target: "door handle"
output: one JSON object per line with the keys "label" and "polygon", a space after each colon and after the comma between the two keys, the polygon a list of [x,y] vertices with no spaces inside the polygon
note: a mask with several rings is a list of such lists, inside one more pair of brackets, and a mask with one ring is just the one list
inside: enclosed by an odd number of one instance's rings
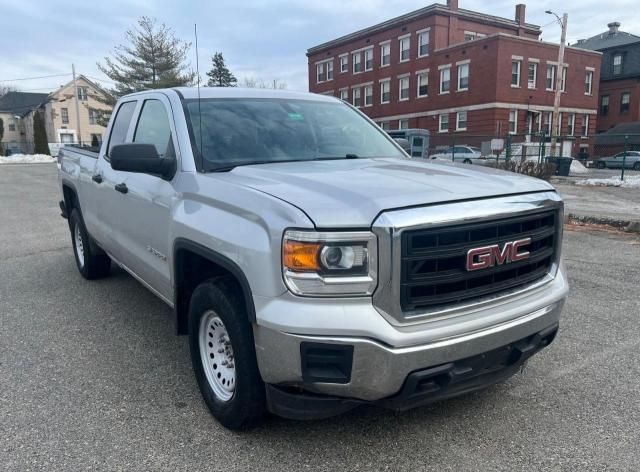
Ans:
{"label": "door handle", "polygon": [[92,180],[97,183],[99,184],[103,182],[103,178],[100,174],[96,174],[92,176]]}
{"label": "door handle", "polygon": [[121,184],[117,184],[114,186],[115,190],[121,193],[125,194],[128,192],[128,188],[126,184],[124,183],[119,183]]}

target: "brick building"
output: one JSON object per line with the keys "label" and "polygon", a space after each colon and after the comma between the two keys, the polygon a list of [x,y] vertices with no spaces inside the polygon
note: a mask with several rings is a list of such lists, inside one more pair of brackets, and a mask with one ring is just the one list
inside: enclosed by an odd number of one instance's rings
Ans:
{"label": "brick building", "polygon": [[617,125],[634,122],[640,122],[640,37],[620,30],[620,22],[613,22],[608,24],[609,30],[585,40],[580,40],[576,43],[576,47],[603,52],[599,92],[599,112],[597,128],[598,133],[607,131]]}
{"label": "brick building", "polygon": [[[441,133],[459,133],[463,135],[498,135],[535,133],[542,130],[551,131],[555,78],[558,71],[558,45],[539,41],[540,27],[525,22],[525,5],[516,5],[515,20],[459,9],[457,0],[449,0],[446,5],[435,4],[311,48],[307,51],[310,92],[334,95],[357,106],[385,129],[412,128],[428,128],[434,137]],[[560,109],[562,134],[575,136],[575,151],[596,129],[597,102],[601,53],[569,47],[565,51],[563,90]]]}

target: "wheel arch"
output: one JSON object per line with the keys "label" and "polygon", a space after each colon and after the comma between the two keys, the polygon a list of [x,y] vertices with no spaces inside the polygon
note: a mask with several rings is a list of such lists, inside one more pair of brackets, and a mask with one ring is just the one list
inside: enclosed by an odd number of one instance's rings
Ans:
{"label": "wheel arch", "polygon": [[179,238],[174,241],[173,250],[173,274],[174,296],[174,307],[176,334],[185,336],[188,332],[188,313],[191,294],[200,282],[215,275],[228,275],[233,278],[244,300],[248,321],[253,324],[256,320],[255,307],[251,290],[248,280],[240,267],[233,261],[227,257],[207,247],[187,239]]}

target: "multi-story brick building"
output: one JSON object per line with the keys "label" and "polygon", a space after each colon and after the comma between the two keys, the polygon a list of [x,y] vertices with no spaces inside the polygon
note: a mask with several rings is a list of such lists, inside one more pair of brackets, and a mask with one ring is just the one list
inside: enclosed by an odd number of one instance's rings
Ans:
{"label": "multi-story brick building", "polygon": [[410,128],[427,128],[434,136],[440,133],[458,133],[466,135],[484,135],[529,134],[541,131],[551,132],[555,82],[555,73],[563,73],[561,105],[561,133],[576,137],[574,152],[596,129],[597,102],[601,53],[566,47],[563,71],[558,72],[558,45],[540,41],[541,28],[525,22],[525,5],[516,5],[515,20],[459,9],[457,0],[449,0],[446,5],[435,4],[308,49],[309,87],[312,92],[337,96],[357,106],[385,129]]}
{"label": "multi-story brick building", "polygon": [[620,30],[620,22],[613,22],[608,24],[609,30],[585,40],[579,40],[575,47],[599,51],[603,53],[602,60],[599,93],[599,112],[597,128],[598,133],[604,132],[622,123],[640,122],[640,37]]}

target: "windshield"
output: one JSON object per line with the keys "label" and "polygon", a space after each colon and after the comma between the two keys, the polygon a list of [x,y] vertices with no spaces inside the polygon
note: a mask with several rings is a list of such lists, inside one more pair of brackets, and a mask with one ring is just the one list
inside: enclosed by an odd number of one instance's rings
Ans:
{"label": "windshield", "polygon": [[227,170],[237,165],[304,160],[385,157],[403,157],[403,155],[381,129],[366,120],[346,104],[339,102],[322,102],[309,100],[240,98],[242,99],[202,99],[199,107],[197,100],[185,100],[187,119],[192,130],[194,154],[202,160],[202,170]]}

